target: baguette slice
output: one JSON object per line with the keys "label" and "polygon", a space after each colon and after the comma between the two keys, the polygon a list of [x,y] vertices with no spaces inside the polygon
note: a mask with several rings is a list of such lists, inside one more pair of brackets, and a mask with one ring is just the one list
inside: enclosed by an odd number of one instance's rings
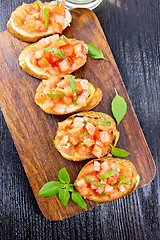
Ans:
{"label": "baguette slice", "polygon": [[[43,80],[38,87],[35,96],[35,101],[38,106],[44,111],[47,113],[51,114],[60,115],[72,113],[85,110],[89,110],[93,108],[98,105],[102,98],[102,91],[97,87],[89,82],[85,79],[75,79],[74,80],[74,76],[70,75],[66,75],[63,79],[57,77],[49,79],[50,80]],[[77,96],[77,105],[74,104],[73,99],[73,95],[69,81],[70,77],[75,81],[76,90]],[[57,97],[53,98],[48,96],[47,94],[61,94],[61,98]],[[79,95],[78,91],[80,91]],[[87,94],[86,96],[83,94]],[[82,86],[81,84],[82,81]],[[67,91],[68,88],[68,93]]]}
{"label": "baguette slice", "polygon": [[[80,161],[96,157],[102,157],[111,151],[110,143],[115,147],[119,138],[119,133],[116,128],[116,124],[114,120],[110,116],[106,114],[92,111],[87,112],[81,112],[73,115],[62,122],[58,123],[58,128],[54,142],[55,146],[64,158],[74,161]],[[99,121],[105,121],[103,120],[111,122],[111,127],[100,125],[94,126],[92,122]],[[78,137],[86,131],[88,131],[87,135],[81,138]],[[104,119],[104,120],[100,118],[100,114]],[[87,121],[89,123],[87,126]],[[100,135],[102,137],[99,137],[99,133]],[[84,111],[87,109],[83,109]],[[83,144],[87,142],[87,144]]]}
{"label": "baguette slice", "polygon": [[[28,46],[20,53],[19,60],[19,64],[23,69],[25,72],[32,76],[44,80],[42,79],[47,79],[55,76],[62,77],[73,72],[85,64],[86,62],[87,55],[88,49],[86,45],[83,41],[81,41],[74,39],[69,39],[63,36],[61,36],[65,38],[64,39],[60,39],[58,34],[51,36],[42,39],[37,42],[32,44]],[[61,58],[55,56],[53,52],[51,52],[45,53],[45,49],[49,47],[55,48],[61,51],[64,56],[65,59]],[[47,65],[45,66],[40,66],[39,61],[40,61],[45,58],[46,61],[47,58]],[[72,49],[72,53],[68,56],[68,50],[63,49],[68,46]],[[37,51],[39,55],[39,51],[43,52],[42,53],[39,58],[36,57]],[[48,57],[49,53],[51,55],[49,59],[48,61]]]}
{"label": "baguette slice", "polygon": [[[76,191],[78,191],[82,197],[98,202],[107,202],[115,200],[119,198],[121,198],[129,194],[134,191],[137,187],[139,183],[140,177],[137,173],[135,166],[129,161],[125,159],[114,158],[110,157],[104,157],[100,159],[99,160],[95,159],[87,163],[82,169],[78,175],[77,179],[75,181],[75,185]],[[117,169],[118,173],[112,176],[102,180],[99,177],[99,175],[104,174],[111,171],[115,171],[113,170]],[[85,179],[83,177],[99,183],[104,184],[104,186],[98,187],[91,183]],[[120,181],[122,178],[122,174],[125,178],[124,181],[120,186]],[[115,186],[119,184],[119,188]],[[119,181],[116,180],[118,179]]]}
{"label": "baguette slice", "polygon": [[[49,23],[48,30],[44,32],[37,32],[39,31],[32,32],[28,32],[24,30],[14,22],[13,15],[14,12],[13,12],[7,24],[7,28],[10,33],[15,37],[21,40],[21,41],[30,42],[35,42],[44,37],[51,35],[55,33],[60,33],[59,31],[53,30],[51,23],[50,25]],[[71,15],[69,11],[70,10],[65,9],[65,15],[66,13],[65,19],[65,23],[62,29],[63,30],[69,25],[72,19]]]}

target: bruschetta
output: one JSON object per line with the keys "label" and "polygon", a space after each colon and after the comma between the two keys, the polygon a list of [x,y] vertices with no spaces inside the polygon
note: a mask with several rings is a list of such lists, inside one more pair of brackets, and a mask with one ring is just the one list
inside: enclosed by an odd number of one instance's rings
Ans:
{"label": "bruschetta", "polygon": [[17,7],[12,13],[10,18],[7,24],[7,28],[10,33],[15,37],[21,40],[21,41],[30,42],[35,42],[42,38],[43,37],[51,35],[54,33],[62,33],[63,30],[68,26],[71,21],[72,18],[70,12],[66,9],[65,8],[65,1],[61,2],[60,4],[58,0],[49,2],[42,3],[40,0],[38,0],[31,4],[29,4],[23,3],[22,6]]}
{"label": "bruschetta", "polygon": [[73,115],[68,118],[64,121],[58,123],[58,128],[54,142],[55,146],[64,158],[74,161],[79,161],[96,157],[100,158],[104,156],[111,151],[111,145],[115,146],[119,138],[119,132],[117,131],[115,122],[109,115],[102,113],[90,111],[88,112],[81,112]]}
{"label": "bruschetta", "polygon": [[82,197],[98,202],[105,202],[112,201],[125,196],[129,194],[134,191],[137,187],[139,183],[140,177],[137,173],[135,166],[129,161],[125,159],[114,158],[110,157],[104,157],[100,159],[95,159],[89,162],[83,167],[78,176],[75,182],[75,189],[79,192]]}
{"label": "bruschetta", "polygon": [[44,38],[35,43],[28,46],[22,51],[19,57],[19,64],[23,69],[26,72],[30,75],[40,79],[47,79],[51,77],[56,76],[62,77],[76,70],[85,64],[87,56],[86,55],[88,51],[86,44],[82,41],[74,39],[69,39],[64,36],[60,37],[57,33],[55,35]]}
{"label": "bruschetta", "polygon": [[59,77],[55,77],[51,78],[48,80],[43,80],[38,87],[35,96],[35,102],[39,105],[41,109],[47,113],[52,114],[60,115],[72,113],[85,110],[89,110],[95,107],[101,101],[102,97],[102,91],[98,88],[89,82],[85,79],[77,79],[73,76],[71,75],[67,75],[62,79]]}

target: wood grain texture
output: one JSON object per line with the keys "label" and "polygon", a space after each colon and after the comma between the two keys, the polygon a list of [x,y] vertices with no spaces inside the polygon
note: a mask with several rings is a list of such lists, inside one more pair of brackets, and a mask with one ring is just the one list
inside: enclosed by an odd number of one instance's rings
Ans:
{"label": "wood grain texture", "polygon": [[[132,194],[122,199],[108,203],[103,204],[93,209],[71,218],[58,222],[51,222],[42,215],[39,209],[22,165],[1,111],[0,114],[0,170],[0,181],[1,185],[0,198],[1,211],[0,212],[0,239],[11,240],[34,239],[65,240],[74,239],[83,240],[87,239],[92,240],[116,239],[120,240],[133,239],[155,240],[159,239],[159,214],[158,210],[159,206],[159,163],[160,151],[159,153],[160,139],[159,125],[160,119],[160,61],[159,57],[160,53],[160,18],[160,4],[159,0],[123,0],[121,1],[103,0],[102,4],[95,10],[108,41],[117,64],[133,105],[135,111],[148,143],[157,167],[156,175],[153,181],[145,187],[138,189]],[[22,4],[23,0],[0,0],[0,7],[1,12],[0,31],[6,30],[6,24],[12,11],[19,5]],[[27,0],[25,2],[31,2],[31,0]]]}
{"label": "wood grain texture", "polygon": [[[0,33],[1,51],[0,61],[2,62],[0,69],[0,88],[2,93],[0,98],[2,110],[10,130],[18,152],[33,191],[39,206],[44,216],[52,220],[61,220],[79,213],[84,210],[70,200],[68,205],[64,208],[59,200],[58,196],[47,198],[37,196],[40,189],[47,181],[58,180],[58,173],[61,168],[65,166],[71,176],[71,182],[73,182],[84,164],[84,162],[77,163],[68,161],[63,158],[55,148],[53,142],[57,127],[57,122],[66,118],[45,114],[34,102],[34,96],[36,88],[39,84],[39,80],[33,78],[26,74],[18,65],[17,61],[19,54],[27,44],[20,41],[12,37],[7,31]],[[85,42],[95,45],[103,51],[108,61],[100,60],[100,62],[89,57],[87,63],[74,74],[78,77],[89,79],[93,83],[102,89],[103,93],[103,101],[94,109],[111,114],[110,105],[115,93],[114,88],[116,87],[117,91],[126,100],[128,108],[127,113],[123,121],[118,127],[120,134],[120,139],[118,145],[122,148],[126,149],[132,154],[129,158],[135,165],[141,178],[139,187],[146,185],[152,180],[155,174],[155,165],[133,109],[112,54],[104,35],[98,20],[92,11],[85,9],[76,9],[71,11],[73,19],[70,28],[65,29],[64,34],[69,38],[81,39]],[[89,209],[99,204],[91,201],[86,201]],[[94,33],[97,37],[93,38]],[[149,170],[146,175],[147,168]]]}

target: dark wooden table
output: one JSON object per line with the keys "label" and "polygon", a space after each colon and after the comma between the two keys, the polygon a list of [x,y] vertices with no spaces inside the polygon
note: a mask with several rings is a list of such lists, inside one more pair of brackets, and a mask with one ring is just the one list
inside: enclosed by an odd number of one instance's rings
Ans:
{"label": "dark wooden table", "polygon": [[[141,126],[147,141],[156,164],[157,170],[156,176],[150,184],[138,190],[126,197],[110,203],[105,203],[98,207],[66,220],[59,222],[52,222],[44,218],[39,209],[18,155],[1,111],[0,114],[0,145],[1,169],[0,173],[1,185],[1,208],[0,212],[1,214],[0,239],[7,240],[26,239],[30,240],[37,239],[47,240],[54,239],[59,239],[63,240],[72,239],[95,239],[112,240],[116,239],[120,240],[137,239],[160,239],[159,222],[159,205],[158,200],[160,197],[158,189],[159,185],[158,179],[159,175],[158,168],[158,161],[160,145],[160,0],[103,0],[102,4],[94,11],[99,19],[114,56],[124,82]],[[0,0],[0,31],[6,30],[6,24],[11,12],[24,1],[22,0]]]}

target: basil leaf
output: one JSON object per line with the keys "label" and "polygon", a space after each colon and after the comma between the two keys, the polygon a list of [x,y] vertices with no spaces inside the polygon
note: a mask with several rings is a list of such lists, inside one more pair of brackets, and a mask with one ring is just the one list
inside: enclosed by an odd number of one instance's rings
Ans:
{"label": "basil leaf", "polygon": [[40,190],[38,194],[39,196],[50,197],[48,196],[53,196],[59,193],[60,189],[62,189],[64,186],[64,184],[58,181],[53,181],[46,183]]}
{"label": "basil leaf", "polygon": [[83,177],[82,178],[94,185],[100,187],[104,187],[106,185],[104,184],[90,180],[90,179]]}
{"label": "basil leaf", "polygon": [[60,36],[59,39],[63,39],[65,40],[67,39],[63,36]]}
{"label": "basil leaf", "polygon": [[59,171],[58,177],[59,179],[62,183],[70,183],[70,177],[65,167],[63,168]]}
{"label": "basil leaf", "polygon": [[86,130],[85,132],[78,136],[77,139],[80,139],[86,136],[87,134],[88,136],[88,132]]}
{"label": "basil leaf", "polygon": [[48,48],[44,48],[45,53],[51,52],[55,50],[54,49],[53,47],[46,47]]}
{"label": "basil leaf", "polygon": [[132,179],[130,182],[126,182],[125,185],[131,185],[132,183]]}
{"label": "basil leaf", "polygon": [[56,91],[60,91],[65,93],[67,92],[63,89],[59,88],[54,88],[51,90]]}
{"label": "basil leaf", "polygon": [[100,118],[104,120],[105,120],[105,119],[101,113],[99,113]]}
{"label": "basil leaf", "polygon": [[63,205],[66,206],[69,200],[70,196],[70,195],[67,189],[65,188],[66,189],[61,189],[59,192],[59,198]]}
{"label": "basil leaf", "polygon": [[61,58],[61,59],[65,59],[65,57],[61,50],[56,48],[52,48],[55,49],[53,51],[55,52],[55,56]]}
{"label": "basil leaf", "polygon": [[49,4],[49,6],[59,5],[59,1],[57,0],[55,1],[51,1]]}
{"label": "basil leaf", "polygon": [[74,81],[75,77],[69,76],[69,80],[72,91],[74,103],[74,105],[77,105],[76,100],[77,102],[77,98],[75,84],[75,79]]}
{"label": "basil leaf", "polygon": [[98,121],[94,124],[99,125],[105,125],[110,126],[111,124],[111,122],[107,121]]}
{"label": "basil leaf", "polygon": [[127,105],[123,97],[119,96],[117,91],[115,88],[116,95],[112,101],[111,106],[112,112],[116,120],[117,124],[119,124],[124,117],[126,113],[127,109]]}
{"label": "basil leaf", "polygon": [[91,141],[87,141],[89,142],[81,142],[80,141],[79,146],[81,145],[85,145],[89,143],[91,143]]}
{"label": "basil leaf", "polygon": [[99,175],[99,177],[101,180],[104,179],[108,178],[115,175],[117,172],[118,174],[118,170],[116,169],[113,170],[104,174]]}
{"label": "basil leaf", "polygon": [[56,98],[59,97],[64,97],[66,95],[64,94],[47,94],[48,97]]}
{"label": "basil leaf", "polygon": [[112,155],[118,157],[126,157],[130,155],[131,154],[123,149],[113,147],[110,143],[111,148],[112,146],[111,153]]}
{"label": "basil leaf", "polygon": [[74,190],[71,195],[72,200],[76,203],[81,207],[86,210],[87,210],[87,205],[85,201],[83,199],[79,193]]}
{"label": "basil leaf", "polygon": [[111,185],[113,188],[116,188],[120,186],[124,183],[125,177],[124,175],[120,174],[122,178],[119,182],[119,184]]}
{"label": "basil leaf", "polygon": [[44,10],[44,16],[45,24],[44,28],[47,29],[48,29],[49,21],[49,15],[47,7],[45,7]]}
{"label": "basil leaf", "polygon": [[65,59],[65,57],[61,50],[54,47],[46,47],[48,48],[44,48],[45,53],[52,52],[54,51],[55,52],[55,56],[62,59]]}
{"label": "basil leaf", "polygon": [[95,46],[91,44],[86,44],[88,48],[88,53],[92,58],[97,59],[102,59],[108,61],[108,59],[106,59],[101,51]]}
{"label": "basil leaf", "polygon": [[43,8],[39,6],[41,5],[36,1],[32,4],[37,4],[39,10],[40,10]]}
{"label": "basil leaf", "polygon": [[102,197],[106,195],[106,194],[107,193],[103,192],[98,196],[101,197]]}

